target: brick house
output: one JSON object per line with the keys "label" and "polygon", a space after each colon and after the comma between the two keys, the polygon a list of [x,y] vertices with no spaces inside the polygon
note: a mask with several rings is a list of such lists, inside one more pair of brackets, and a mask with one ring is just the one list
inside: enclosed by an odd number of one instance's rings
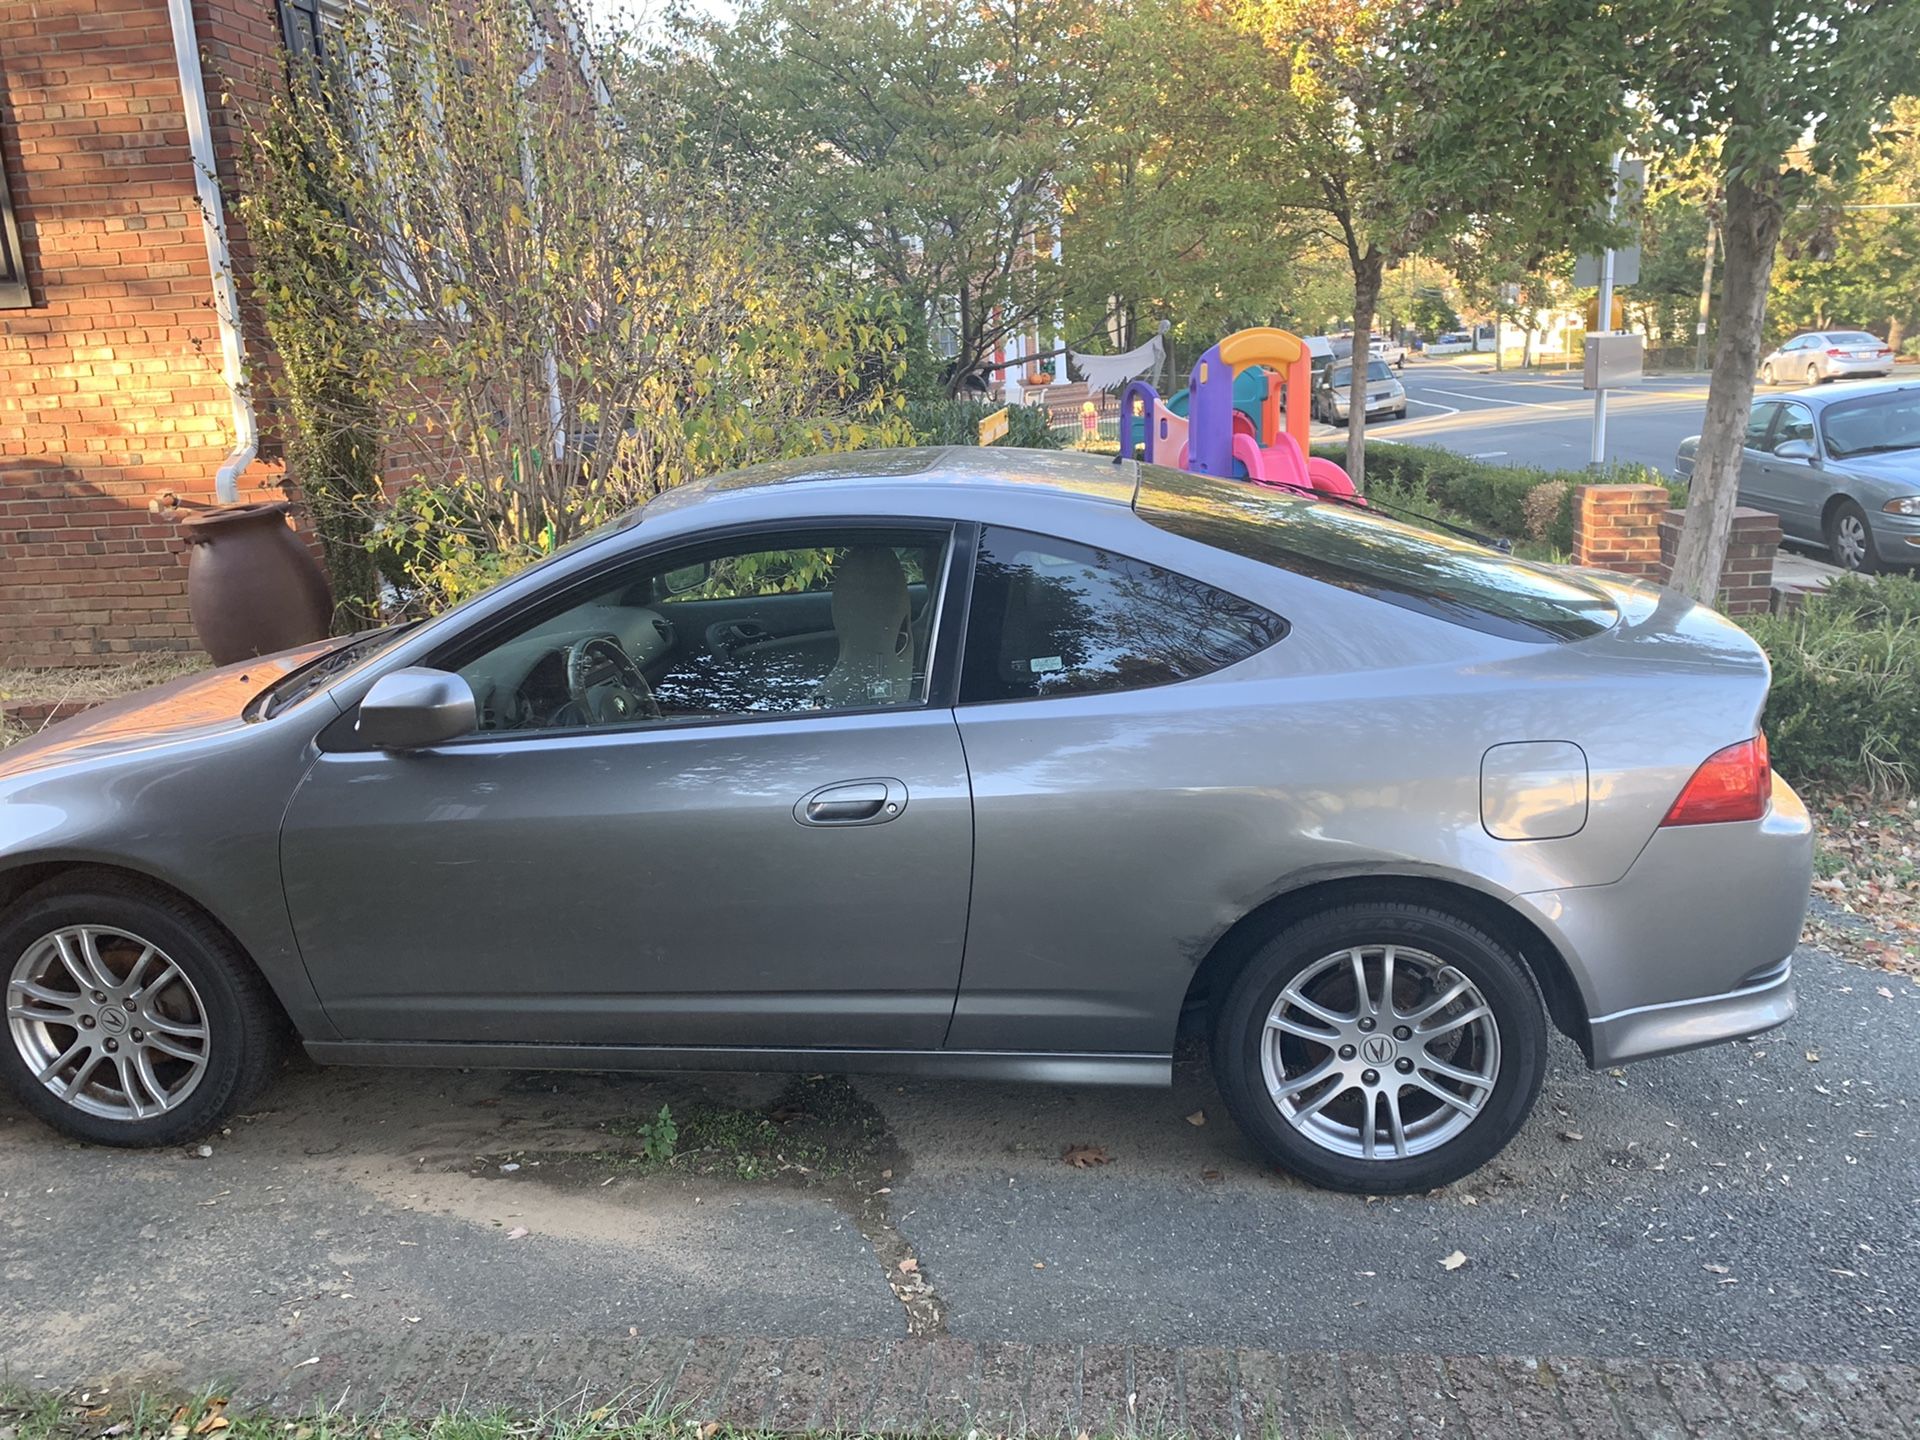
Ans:
{"label": "brick house", "polygon": [[[9,0],[0,5],[0,478],[0,664],[89,664],[150,650],[195,648],[186,610],[184,552],[172,516],[149,509],[169,495],[189,503],[283,497],[275,446],[260,441],[243,377],[242,350],[258,347],[235,303],[232,275],[246,273],[245,237],[227,229],[219,192],[233,187],[239,110],[284,82],[286,44],[310,44],[319,24],[310,0]],[[221,189],[214,187],[195,154],[213,157]]]}

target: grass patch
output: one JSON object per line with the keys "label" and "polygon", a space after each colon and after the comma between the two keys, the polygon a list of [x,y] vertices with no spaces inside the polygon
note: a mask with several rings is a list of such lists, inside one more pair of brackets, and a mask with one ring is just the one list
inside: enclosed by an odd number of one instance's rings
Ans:
{"label": "grass patch", "polygon": [[755,1181],[784,1178],[802,1181],[839,1177],[883,1163],[893,1146],[882,1116],[842,1077],[797,1077],[764,1109],[700,1103],[676,1112],[664,1104],[658,1113],[610,1121],[605,1128],[610,1136],[629,1143],[595,1152],[593,1160],[640,1172]]}
{"label": "grass patch", "polygon": [[694,1424],[679,1416],[635,1414],[635,1407],[615,1405],[530,1415],[450,1412],[419,1421],[381,1410],[363,1418],[328,1411],[296,1419],[228,1411],[226,1400],[214,1394],[188,1398],[157,1391],[88,1391],[42,1394],[0,1386],[0,1435],[9,1440],[589,1440],[720,1440],[771,1433]]}
{"label": "grass patch", "polygon": [[209,668],[210,662],[204,655],[164,653],[144,655],[116,665],[58,668],[0,667],[0,701],[105,701]]}

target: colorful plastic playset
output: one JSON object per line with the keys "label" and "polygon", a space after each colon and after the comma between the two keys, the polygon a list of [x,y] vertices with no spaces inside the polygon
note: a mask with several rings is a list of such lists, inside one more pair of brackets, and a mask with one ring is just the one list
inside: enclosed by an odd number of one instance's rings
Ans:
{"label": "colorful plastic playset", "polygon": [[1357,491],[1342,466],[1309,454],[1311,369],[1308,348],[1299,337],[1280,329],[1261,327],[1235,332],[1206,351],[1193,367],[1186,390],[1164,401],[1146,380],[1133,380],[1121,392],[1120,454],[1200,474],[1248,479],[1254,483],[1353,497]]}

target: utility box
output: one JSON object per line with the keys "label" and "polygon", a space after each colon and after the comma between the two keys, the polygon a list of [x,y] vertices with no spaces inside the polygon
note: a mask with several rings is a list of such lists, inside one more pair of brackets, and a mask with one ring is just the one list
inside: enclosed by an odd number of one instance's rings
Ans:
{"label": "utility box", "polygon": [[1620,386],[1640,378],[1644,369],[1643,337],[1636,333],[1624,332],[1587,333],[1584,339],[1584,389],[1597,390]]}

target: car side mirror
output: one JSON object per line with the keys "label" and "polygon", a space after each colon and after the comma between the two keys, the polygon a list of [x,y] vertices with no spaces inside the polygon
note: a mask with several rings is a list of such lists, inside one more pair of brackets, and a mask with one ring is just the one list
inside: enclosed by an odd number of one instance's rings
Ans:
{"label": "car side mirror", "polygon": [[1804,439],[1795,438],[1783,441],[1775,447],[1774,454],[1777,458],[1815,463],[1818,459],[1817,453],[1811,442]]}
{"label": "car side mirror", "polygon": [[457,674],[424,667],[406,667],[382,676],[369,690],[359,706],[357,732],[371,745],[381,750],[400,751],[435,745],[474,732],[478,719],[476,699],[467,679]]}

